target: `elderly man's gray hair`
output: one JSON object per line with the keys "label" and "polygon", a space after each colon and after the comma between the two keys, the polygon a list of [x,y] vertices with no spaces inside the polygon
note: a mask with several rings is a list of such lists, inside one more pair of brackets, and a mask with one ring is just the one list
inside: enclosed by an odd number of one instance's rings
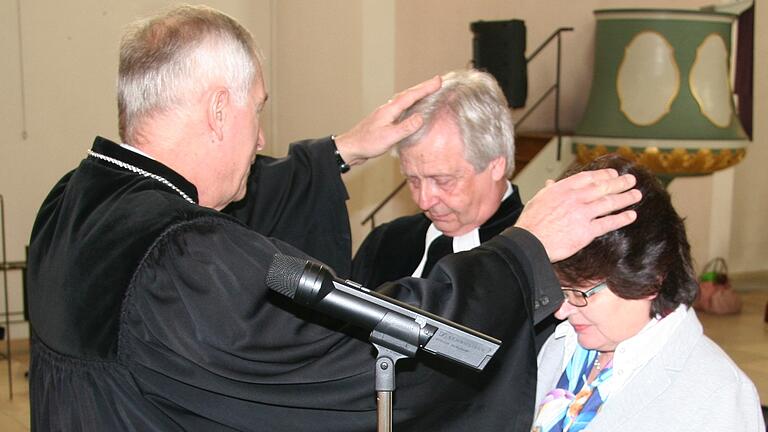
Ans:
{"label": "elderly man's gray hair", "polygon": [[442,86],[438,91],[424,98],[403,113],[402,119],[419,112],[423,119],[423,125],[417,132],[399,142],[394,149],[395,154],[399,156],[400,151],[420,141],[429,132],[436,120],[442,116],[449,116],[457,125],[461,133],[464,146],[465,160],[471,164],[477,173],[483,171],[491,161],[501,156],[506,160],[505,175],[509,178],[514,172],[514,128],[506,98],[495,79],[488,73],[472,69],[452,71],[442,76]]}

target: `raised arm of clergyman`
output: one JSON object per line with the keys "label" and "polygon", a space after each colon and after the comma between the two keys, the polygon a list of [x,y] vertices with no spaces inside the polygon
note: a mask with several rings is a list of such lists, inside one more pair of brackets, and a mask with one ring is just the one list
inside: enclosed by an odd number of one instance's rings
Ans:
{"label": "raised arm of clergyman", "polygon": [[537,237],[546,250],[551,262],[558,261],[569,257],[601,235],[629,224],[635,220],[637,214],[632,210],[611,214],[639,201],[642,197],[639,191],[631,188],[635,185],[635,177],[629,174],[621,176],[613,169],[591,171],[584,171],[557,182],[548,181],[546,186],[537,193],[526,205],[515,226],[525,229]]}

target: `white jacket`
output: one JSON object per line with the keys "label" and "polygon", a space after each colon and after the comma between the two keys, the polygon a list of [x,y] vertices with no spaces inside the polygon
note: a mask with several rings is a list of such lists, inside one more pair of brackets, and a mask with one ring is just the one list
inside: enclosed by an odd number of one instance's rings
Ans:
{"label": "white jacket", "polygon": [[[608,398],[585,431],[667,431],[672,432],[695,431],[747,431],[762,432],[766,431],[756,387],[720,347],[703,334],[702,326],[691,307],[681,323],[675,327],[666,344],[619,389]],[[538,359],[537,409],[545,395],[555,387],[563,371],[563,358],[567,339],[576,337],[571,327],[569,331],[556,331],[543,346]],[[570,327],[566,322],[559,326]]]}

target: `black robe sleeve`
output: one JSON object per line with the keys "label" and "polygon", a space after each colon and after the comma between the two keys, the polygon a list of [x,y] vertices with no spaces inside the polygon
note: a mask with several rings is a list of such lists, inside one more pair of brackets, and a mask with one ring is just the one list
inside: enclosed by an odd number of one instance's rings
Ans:
{"label": "black robe sleeve", "polygon": [[[376,414],[373,366],[375,357],[370,344],[354,335],[356,331],[338,326],[264,287],[263,279],[274,252],[301,254],[286,243],[270,241],[230,221],[219,218],[201,219],[174,227],[159,239],[141,264],[130,287],[124,308],[120,345],[120,361],[127,365],[138,388],[184,430],[308,430],[358,431],[375,430]],[[502,348],[482,373],[473,372],[439,359],[424,357],[399,362],[393,414],[396,431],[528,430],[532,419],[535,388],[535,354],[532,328],[534,283],[560,290],[540,245],[528,252],[524,231],[495,239],[469,252],[448,256],[433,270],[430,280],[408,279],[382,287],[383,292],[503,340]]]}
{"label": "black robe sleeve", "polygon": [[277,238],[288,243],[336,269],[340,277],[349,277],[351,262],[351,233],[348,214],[345,202],[348,198],[334,154],[334,143],[328,138],[302,141],[291,144],[287,157],[277,159],[259,154],[251,169],[245,198],[226,207],[223,212],[232,215],[254,230],[266,236]]}

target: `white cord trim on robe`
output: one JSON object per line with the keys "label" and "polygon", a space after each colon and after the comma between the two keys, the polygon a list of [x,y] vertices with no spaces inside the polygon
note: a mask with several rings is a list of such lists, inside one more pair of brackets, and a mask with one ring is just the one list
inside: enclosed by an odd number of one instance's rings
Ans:
{"label": "white cord trim on robe", "polygon": [[169,187],[187,201],[193,204],[197,203],[192,199],[184,192],[162,176],[148,172],[142,169],[122,161],[91,151],[93,150],[88,150],[88,155],[108,162],[130,171],[155,180]]}

